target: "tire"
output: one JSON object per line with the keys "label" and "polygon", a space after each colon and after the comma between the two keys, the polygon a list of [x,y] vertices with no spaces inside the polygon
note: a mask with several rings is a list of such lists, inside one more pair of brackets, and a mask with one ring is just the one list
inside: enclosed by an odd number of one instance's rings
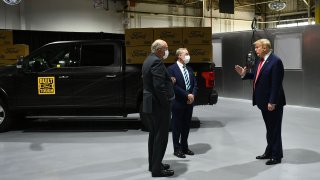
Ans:
{"label": "tire", "polygon": [[4,132],[9,130],[11,127],[13,123],[13,119],[11,117],[11,113],[10,113],[6,104],[1,98],[0,100],[0,132]]}
{"label": "tire", "polygon": [[142,103],[140,103],[139,110],[139,114],[142,128],[141,126],[141,130],[143,131],[147,131],[148,133],[149,129],[149,125],[148,121],[146,117],[142,111]]}
{"label": "tire", "polygon": [[218,100],[218,92],[216,90],[212,90],[212,91],[210,95],[209,101],[209,105],[217,104]]}

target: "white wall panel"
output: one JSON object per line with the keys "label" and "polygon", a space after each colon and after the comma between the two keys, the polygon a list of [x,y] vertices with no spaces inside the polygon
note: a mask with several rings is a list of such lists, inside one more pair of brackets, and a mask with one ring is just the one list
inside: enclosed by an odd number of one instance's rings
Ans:
{"label": "white wall panel", "polygon": [[[21,4],[14,8],[24,8],[20,11],[16,11],[11,14],[7,11],[5,21],[6,27],[4,27],[2,22],[0,28],[15,29],[37,30],[58,31],[90,32],[98,32],[123,33],[122,20],[122,14],[115,11],[123,8],[119,2],[109,1],[109,11],[102,8],[98,9],[94,8],[91,0],[67,0],[69,1],[61,0],[23,0]],[[19,20],[18,27],[15,23],[17,19],[23,19],[22,24]],[[7,8],[8,5],[1,4],[1,8]],[[24,14],[20,14],[21,11]]]}
{"label": "white wall panel", "polygon": [[290,34],[286,34],[275,35],[274,46],[274,50],[275,54],[279,56],[283,62],[284,68],[287,69],[302,69],[302,35],[298,33],[294,33]]}

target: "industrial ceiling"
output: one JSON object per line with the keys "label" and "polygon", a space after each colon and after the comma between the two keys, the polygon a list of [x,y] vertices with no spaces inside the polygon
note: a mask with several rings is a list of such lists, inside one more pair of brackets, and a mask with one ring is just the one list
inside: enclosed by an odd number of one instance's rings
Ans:
{"label": "industrial ceiling", "polygon": [[[254,12],[257,17],[259,21],[264,21],[264,22],[276,20],[286,20],[290,19],[297,20],[315,19],[315,0],[234,0],[234,11],[247,11]],[[219,0],[130,0],[128,1],[132,5],[139,3],[156,4],[164,4],[182,6],[198,8],[204,8],[209,11],[210,10],[219,10]],[[285,8],[281,10],[277,10],[271,9],[268,5],[274,2],[276,3],[281,2],[285,2]]]}

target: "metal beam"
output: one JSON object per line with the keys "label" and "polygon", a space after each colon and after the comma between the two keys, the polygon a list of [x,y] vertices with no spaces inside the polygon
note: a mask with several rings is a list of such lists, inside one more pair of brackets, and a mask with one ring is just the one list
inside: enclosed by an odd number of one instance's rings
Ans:
{"label": "metal beam", "polygon": [[315,20],[316,24],[320,24],[320,0],[315,0]]}
{"label": "metal beam", "polygon": [[305,0],[302,1],[307,5],[308,8],[310,6],[308,2]]}

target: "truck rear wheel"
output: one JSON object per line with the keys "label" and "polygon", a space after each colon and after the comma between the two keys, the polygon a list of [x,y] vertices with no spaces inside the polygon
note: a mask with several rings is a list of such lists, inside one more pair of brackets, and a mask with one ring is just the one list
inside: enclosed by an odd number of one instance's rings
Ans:
{"label": "truck rear wheel", "polygon": [[12,119],[9,117],[11,116],[7,106],[3,100],[1,98],[0,101],[0,132],[3,132],[8,131],[12,124]]}

